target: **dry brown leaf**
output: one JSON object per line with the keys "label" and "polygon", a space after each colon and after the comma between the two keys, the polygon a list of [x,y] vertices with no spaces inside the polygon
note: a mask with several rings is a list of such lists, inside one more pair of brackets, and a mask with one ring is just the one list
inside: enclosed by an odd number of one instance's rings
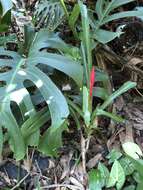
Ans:
{"label": "dry brown leaf", "polygon": [[90,169],[96,166],[98,162],[102,160],[102,155],[103,154],[99,153],[98,154],[93,157],[93,158],[89,160],[87,164],[87,168]]}

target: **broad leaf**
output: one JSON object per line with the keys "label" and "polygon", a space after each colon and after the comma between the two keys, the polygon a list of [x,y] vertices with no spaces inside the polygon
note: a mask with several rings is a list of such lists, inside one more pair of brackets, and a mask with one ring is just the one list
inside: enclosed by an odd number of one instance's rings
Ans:
{"label": "broad leaf", "polygon": [[95,10],[98,16],[99,21],[102,17],[103,11],[104,0],[97,0]]}
{"label": "broad leaf", "polygon": [[104,88],[98,87],[94,87],[93,90],[93,96],[100,98],[104,100],[106,100],[109,96],[109,95],[106,89]]}
{"label": "broad leaf", "polygon": [[76,3],[73,9],[69,18],[69,24],[74,27],[76,21],[77,21],[80,11],[78,3],[77,5]]}
{"label": "broad leaf", "polygon": [[141,183],[138,183],[136,190],[142,190],[143,186],[143,182],[139,182]]}
{"label": "broad leaf", "polygon": [[33,134],[39,130],[41,126],[42,127],[50,118],[50,115],[47,109],[48,108],[45,108],[43,109],[38,112],[33,116],[32,116],[22,124],[21,129],[22,135],[26,144],[29,144],[34,146],[37,145],[38,147],[39,141],[39,137],[38,135],[38,139],[33,138]]}
{"label": "broad leaf", "polygon": [[135,185],[130,185],[126,187],[122,190],[135,190],[136,189]]}
{"label": "broad leaf", "polygon": [[107,186],[107,188],[112,187],[116,185],[117,190],[120,190],[124,184],[125,180],[125,174],[123,169],[119,162],[116,160],[115,161],[112,166],[110,174],[109,179]]}
{"label": "broad leaf", "polygon": [[0,0],[0,2],[2,5],[2,13],[3,17],[11,8],[12,10],[12,5],[13,7],[12,2],[11,0]]}
{"label": "broad leaf", "polygon": [[101,29],[98,30],[94,33],[92,37],[94,38],[92,39],[95,39],[100,42],[104,44],[109,42],[116,38],[117,37],[118,37],[123,33],[121,31],[117,32],[113,32]]}
{"label": "broad leaf", "polygon": [[140,148],[136,143],[132,142],[126,142],[122,144],[123,149],[126,154],[135,159],[139,159],[139,157],[143,155],[143,154]]}
{"label": "broad leaf", "polygon": [[125,175],[131,175],[134,171],[135,170],[134,166],[130,160],[126,157],[125,158],[121,158],[119,161],[123,169],[124,169]]}
{"label": "broad leaf", "polygon": [[123,18],[127,17],[142,16],[143,16],[143,12],[140,10],[136,10],[138,11],[126,11],[119,13],[111,14],[113,15],[109,16],[103,20],[102,24],[105,24],[109,22],[114,20]]}
{"label": "broad leaf", "polygon": [[62,135],[63,131],[67,129],[67,123],[65,122],[66,123],[62,123],[64,124],[59,126],[61,127],[56,130],[54,130],[52,129],[56,126],[51,126],[44,134],[41,138],[40,141],[38,149],[44,154],[51,156],[56,156],[58,155],[57,148],[62,146]]}
{"label": "broad leaf", "polygon": [[88,174],[89,176],[89,189],[92,190],[101,190],[102,188],[102,177],[99,170],[92,169]]}
{"label": "broad leaf", "polygon": [[122,157],[122,153],[120,153],[120,152],[115,150],[114,148],[107,156],[106,158],[110,159],[109,160],[110,165],[112,163],[116,160],[120,159]]}
{"label": "broad leaf", "polygon": [[62,22],[64,18],[64,12],[61,6],[59,1],[57,1],[53,2],[52,0],[48,1],[46,0],[42,0],[44,1],[41,1],[37,4],[35,13],[34,14],[34,18],[36,23],[35,23],[37,28],[39,28],[44,25],[49,31],[54,31]]}
{"label": "broad leaf", "polygon": [[1,124],[6,127],[7,127],[9,135],[10,135],[10,140],[12,144],[12,148],[14,152],[14,155],[17,160],[19,160],[24,157],[25,153],[25,147],[24,140],[20,131],[20,129],[15,119],[10,110],[7,110],[10,108],[8,107],[9,108],[4,111],[6,112],[1,111],[0,114]]}
{"label": "broad leaf", "polygon": [[[64,96],[54,83],[53,83],[46,72],[44,73],[42,69],[43,67],[48,70],[49,68],[53,68],[63,72],[72,78],[80,87],[82,83],[83,72],[81,65],[66,57],[58,54],[51,53],[47,53],[44,49],[51,48],[57,49],[56,48],[60,47],[61,51],[65,52],[68,48],[64,42],[56,35],[49,34],[46,30],[42,30],[38,33],[37,33],[33,39],[28,56],[24,58],[16,52],[8,51],[1,48],[0,51],[0,70],[1,68],[0,76],[2,84],[0,88],[0,118],[7,117],[7,114],[11,113],[11,117],[7,120],[3,121],[3,125],[7,128],[13,141],[15,156],[18,160],[24,157],[25,151],[24,138],[23,140],[22,134],[13,115],[12,114],[10,105],[12,101],[18,105],[24,122],[27,117],[33,117],[36,113],[35,106],[31,100],[31,96],[28,91],[25,87],[25,81],[31,81],[34,85],[40,92],[42,97],[46,102],[50,112],[53,131],[59,129],[62,124],[67,117],[69,113],[68,106]],[[56,45],[54,42],[57,40]],[[17,148],[17,143],[19,145]]]}
{"label": "broad leaf", "polygon": [[110,8],[110,12],[111,11],[114,9],[124,5],[131,2],[136,1],[134,0],[112,0],[110,4],[111,4]]}
{"label": "broad leaf", "polygon": [[136,83],[134,82],[129,82],[131,81],[124,83],[122,86],[111,95],[110,95],[107,99],[100,107],[100,109],[105,109],[109,104],[113,102],[114,98],[115,100],[116,98],[130,89],[135,87],[136,85]]}
{"label": "broad leaf", "polygon": [[82,38],[81,48],[82,52],[83,61],[84,65],[84,69],[86,81],[87,86],[89,87],[88,85],[89,81],[89,77],[92,66],[92,60],[91,49],[92,51],[91,46],[90,31],[89,20],[87,7],[81,2],[79,0],[80,13],[81,11],[82,25],[83,33],[81,38]]}
{"label": "broad leaf", "polygon": [[102,163],[100,162],[98,165],[98,170],[100,171],[102,180],[102,187],[103,187],[107,184],[109,176],[109,171],[107,167]]}

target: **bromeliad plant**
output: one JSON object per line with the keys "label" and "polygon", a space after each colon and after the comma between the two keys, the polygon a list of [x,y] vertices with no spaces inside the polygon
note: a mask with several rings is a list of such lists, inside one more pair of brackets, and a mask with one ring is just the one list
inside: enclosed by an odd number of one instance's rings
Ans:
{"label": "bromeliad plant", "polygon": [[[83,77],[82,92],[80,97],[80,101],[77,101],[77,97],[75,98],[74,96],[69,98],[68,101],[70,108],[71,114],[72,114],[78,128],[84,127],[85,134],[84,138],[82,134],[81,141],[81,145],[82,159],[83,167],[86,174],[86,158],[85,154],[88,149],[90,138],[94,129],[97,128],[98,124],[98,117],[101,116],[105,116],[109,117],[115,121],[118,122],[122,122],[125,120],[120,117],[114,114],[115,113],[110,113],[107,111],[107,107],[111,104],[113,103],[114,99],[121,95],[123,93],[136,86],[136,83],[132,82],[127,82],[124,84],[117,90],[111,94],[109,94],[107,90],[104,88],[94,87],[95,83],[99,81],[104,83],[107,80],[109,80],[107,75],[104,72],[104,74],[97,69],[94,65],[94,63],[92,59],[92,51],[93,45],[92,36],[90,32],[90,20],[88,14],[87,8],[86,7],[83,3],[79,2],[79,6],[81,15],[82,29],[80,39],[81,37],[81,47],[80,47],[82,59],[84,76]],[[101,105],[96,105],[94,109],[93,98],[94,96],[99,97],[104,101]]]}

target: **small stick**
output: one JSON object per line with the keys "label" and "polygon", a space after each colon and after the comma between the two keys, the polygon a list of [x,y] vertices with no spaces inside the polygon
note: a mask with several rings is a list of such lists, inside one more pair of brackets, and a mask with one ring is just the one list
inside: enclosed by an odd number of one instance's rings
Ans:
{"label": "small stick", "polygon": [[83,190],[83,188],[73,185],[65,184],[52,184],[54,185],[43,186],[45,187],[40,187],[40,189],[47,189],[60,187],[64,187],[68,188],[72,190]]}
{"label": "small stick", "polygon": [[23,178],[12,188],[10,189],[13,190],[20,186],[20,184],[29,176],[29,172],[28,174],[23,177],[25,178]]}
{"label": "small stick", "polygon": [[82,163],[83,171],[86,175],[86,142],[84,137],[83,136],[82,131],[81,134],[81,149]]}

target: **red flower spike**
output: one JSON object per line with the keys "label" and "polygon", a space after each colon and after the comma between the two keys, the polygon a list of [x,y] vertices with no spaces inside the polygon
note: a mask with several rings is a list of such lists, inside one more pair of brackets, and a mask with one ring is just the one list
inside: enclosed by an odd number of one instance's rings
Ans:
{"label": "red flower spike", "polygon": [[90,75],[90,96],[92,99],[93,88],[95,80],[95,67],[93,65]]}

